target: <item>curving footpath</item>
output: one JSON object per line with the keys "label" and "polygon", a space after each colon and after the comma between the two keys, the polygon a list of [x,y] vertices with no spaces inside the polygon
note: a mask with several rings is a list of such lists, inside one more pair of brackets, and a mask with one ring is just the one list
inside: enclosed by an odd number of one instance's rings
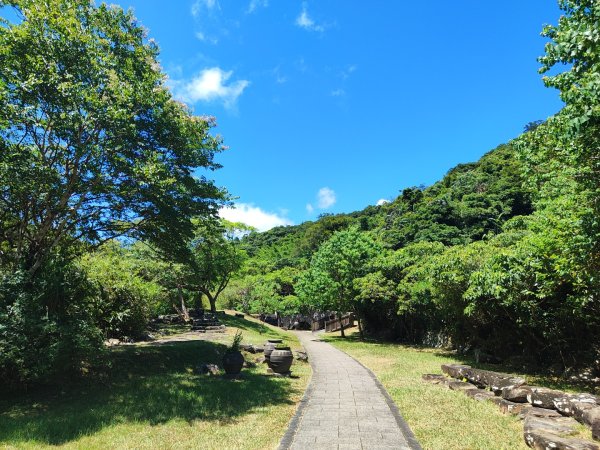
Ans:
{"label": "curving footpath", "polygon": [[343,352],[318,339],[318,335],[310,332],[296,332],[308,354],[313,371],[311,382],[290,425],[279,446],[280,450],[291,449],[421,449],[413,434],[384,388],[371,371]]}

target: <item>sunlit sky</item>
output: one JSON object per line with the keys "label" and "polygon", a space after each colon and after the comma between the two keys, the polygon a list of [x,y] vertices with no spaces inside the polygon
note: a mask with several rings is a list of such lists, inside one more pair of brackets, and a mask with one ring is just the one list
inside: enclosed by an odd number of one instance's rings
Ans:
{"label": "sunlit sky", "polygon": [[545,40],[539,36],[544,24],[555,24],[561,14],[554,0],[461,0],[457,1],[435,0],[429,2],[329,0],[314,1],[266,0],[112,0],[126,9],[130,7],[161,49],[160,59],[175,97],[188,103],[198,115],[216,115],[218,126],[215,130],[230,149],[217,157],[223,168],[208,175],[237,198],[237,209],[222,214],[229,219],[244,221],[261,229],[315,219],[321,213],[351,212],[396,197],[404,187],[433,184],[457,163],[473,161],[491,149],[517,136],[528,122],[549,117],[562,107],[556,91],[543,87],[536,58],[543,53]]}

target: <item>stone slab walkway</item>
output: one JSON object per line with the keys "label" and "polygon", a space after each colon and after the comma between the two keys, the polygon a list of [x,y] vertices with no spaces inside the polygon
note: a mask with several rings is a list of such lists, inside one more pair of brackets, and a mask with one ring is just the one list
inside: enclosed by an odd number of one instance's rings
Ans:
{"label": "stone slab walkway", "polygon": [[319,341],[318,335],[310,332],[296,332],[307,352],[313,371],[312,379],[297,412],[280,444],[279,449],[319,449],[421,449],[410,429],[401,416],[397,408],[383,387],[371,372],[351,357],[327,343]]}

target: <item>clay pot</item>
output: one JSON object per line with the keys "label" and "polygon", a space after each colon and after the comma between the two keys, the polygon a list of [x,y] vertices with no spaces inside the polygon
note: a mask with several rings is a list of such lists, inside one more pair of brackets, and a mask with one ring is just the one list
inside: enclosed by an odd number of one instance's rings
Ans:
{"label": "clay pot", "polygon": [[282,343],[282,339],[268,339],[264,346],[264,356],[267,361],[268,361],[273,350],[275,349],[276,345]]}
{"label": "clay pot", "polygon": [[284,347],[275,349],[271,352],[270,357],[268,363],[269,367],[276,373],[280,373],[281,374],[289,372],[294,358],[292,353],[289,347]]}
{"label": "clay pot", "polygon": [[226,353],[223,357],[223,367],[226,374],[231,375],[236,375],[240,373],[244,363],[244,358],[241,352],[237,351],[237,352]]}

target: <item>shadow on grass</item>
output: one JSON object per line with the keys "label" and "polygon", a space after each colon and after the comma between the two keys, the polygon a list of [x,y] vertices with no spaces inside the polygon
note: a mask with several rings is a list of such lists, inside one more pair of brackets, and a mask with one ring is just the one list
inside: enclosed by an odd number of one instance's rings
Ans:
{"label": "shadow on grass", "polygon": [[224,345],[206,341],[190,341],[157,346],[115,348],[111,353],[112,366],[104,382],[84,382],[36,391],[16,400],[0,399],[0,442],[18,443],[24,441],[34,441],[55,445],[62,444],[99,431],[104,428],[130,422],[143,422],[152,425],[162,424],[173,419],[182,419],[191,423],[196,420],[228,423],[256,408],[291,402],[290,398],[295,392],[289,380],[270,378],[256,372],[245,370],[240,380],[231,380],[221,376],[212,377],[193,374],[193,368],[203,363],[220,363]]}

